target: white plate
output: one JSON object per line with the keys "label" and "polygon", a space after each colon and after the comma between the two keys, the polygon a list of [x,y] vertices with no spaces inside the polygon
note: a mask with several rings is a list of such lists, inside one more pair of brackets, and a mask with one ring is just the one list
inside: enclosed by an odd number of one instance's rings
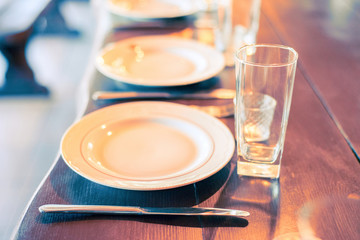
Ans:
{"label": "white plate", "polygon": [[132,102],[115,105],[98,110],[85,116],[81,120],[70,127],[63,137],[61,147],[63,158],[69,167],[82,176],[90,180],[103,185],[117,188],[135,190],[158,190],[184,186],[204,179],[214,174],[225,166],[233,155],[235,146],[233,136],[227,127],[218,119],[199,111],[180,104],[164,102]]}
{"label": "white plate", "polygon": [[172,86],[185,85],[199,82],[210,78],[216,75],[223,70],[225,63],[223,55],[212,47],[193,40],[169,36],[144,36],[127,39],[107,45],[98,55],[96,62],[96,66],[104,75],[117,81],[138,85],[151,86]]}
{"label": "white plate", "polygon": [[172,18],[186,16],[193,14],[201,10],[204,6],[203,1],[199,0],[107,0],[107,6],[108,10],[114,14],[124,17],[135,19],[148,20],[160,18]]}

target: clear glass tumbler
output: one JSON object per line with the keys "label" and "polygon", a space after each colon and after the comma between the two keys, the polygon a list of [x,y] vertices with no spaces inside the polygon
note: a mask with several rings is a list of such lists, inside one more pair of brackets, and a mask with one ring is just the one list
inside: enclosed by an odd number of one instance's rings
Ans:
{"label": "clear glass tumbler", "polygon": [[248,45],[238,49],[235,53],[236,89],[236,102],[235,121],[238,158],[238,175],[272,178],[279,178],[280,166],[284,144],[285,136],[290,108],[298,54],[295,50],[287,46],[267,44],[260,45]]}

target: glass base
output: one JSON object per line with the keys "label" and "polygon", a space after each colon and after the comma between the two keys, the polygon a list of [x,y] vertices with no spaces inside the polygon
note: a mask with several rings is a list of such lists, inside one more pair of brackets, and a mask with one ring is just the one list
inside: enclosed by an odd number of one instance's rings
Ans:
{"label": "glass base", "polygon": [[240,157],[238,158],[237,167],[237,171],[238,175],[249,176],[255,177],[270,178],[275,179],[279,178],[280,172],[280,165],[278,160],[274,163],[265,163],[249,162],[244,160]]}

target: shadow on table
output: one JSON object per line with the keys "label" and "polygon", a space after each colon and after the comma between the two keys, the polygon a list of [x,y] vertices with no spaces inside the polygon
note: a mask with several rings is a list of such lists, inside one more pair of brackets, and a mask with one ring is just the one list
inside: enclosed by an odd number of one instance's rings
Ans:
{"label": "shadow on table", "polygon": [[[50,182],[58,198],[54,203],[63,204],[106,205],[140,206],[145,207],[188,207],[197,205],[215,194],[225,183],[229,177],[230,169],[230,163],[214,175],[196,184],[193,184],[173,189],[154,191],[136,191],[117,189],[104,186],[94,183],[82,177],[74,172],[66,166],[55,167],[53,172],[50,175]],[[126,216],[104,215],[76,214],[40,214],[37,220],[44,224],[48,224],[57,222],[91,220],[125,220],[145,222],[169,225],[197,227],[204,227],[225,226],[232,227],[247,226],[247,220],[239,218],[200,216],[202,217],[180,216]],[[198,191],[199,186],[207,190],[200,193]],[[57,164],[65,165],[61,158]]]}
{"label": "shadow on table", "polygon": [[[125,92],[129,91],[138,92],[156,92],[179,93],[193,93],[203,91],[205,92],[213,89],[222,87],[220,78],[217,76],[205,80],[198,83],[190,84],[182,86],[165,86],[167,87],[159,86],[146,86],[136,85],[128,83],[122,82],[108,78],[97,72],[93,85],[94,85],[92,90],[96,91],[100,89],[103,91],[114,91]],[[109,103],[109,100],[105,101]]]}
{"label": "shadow on table", "polygon": [[[280,192],[280,183],[278,179],[271,179],[251,177],[239,176],[237,173],[235,166],[231,174],[227,183],[222,190],[221,194],[214,207],[223,207],[243,210],[251,212],[248,218],[249,224],[254,224],[261,223],[262,226],[268,226],[260,230],[256,233],[254,233],[254,239],[273,239],[279,214]],[[210,229],[205,235],[210,239],[213,234]]]}
{"label": "shadow on table", "polygon": [[55,168],[50,175],[50,181],[54,192],[55,191],[62,203],[77,204],[93,204],[134,206],[151,207],[184,207],[197,205],[211,196],[223,186],[229,175],[230,169],[230,164],[227,165],[213,176],[201,181],[202,186],[208,188],[201,195],[195,194],[195,186],[192,184],[181,187],[164,190],[146,191],[138,191],[118,189],[101,185],[88,180],[77,174],[68,167],[61,158],[57,164],[61,166]]}
{"label": "shadow on table", "polygon": [[229,217],[207,216],[160,216],[151,215],[146,216],[144,215],[140,216],[110,215],[102,215],[80,214],[64,214],[48,213],[46,214],[41,214],[37,217],[37,221],[43,224],[49,224],[65,222],[82,221],[95,221],[99,220],[116,221],[130,221],[148,223],[166,225],[172,226],[193,227],[197,228],[220,227],[246,227],[248,224],[248,220],[241,218]]}

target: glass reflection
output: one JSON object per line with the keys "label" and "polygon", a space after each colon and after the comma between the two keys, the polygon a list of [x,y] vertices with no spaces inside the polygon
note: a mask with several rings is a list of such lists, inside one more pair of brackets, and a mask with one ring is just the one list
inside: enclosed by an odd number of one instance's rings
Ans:
{"label": "glass reflection", "polygon": [[273,239],[278,221],[280,196],[280,182],[276,179],[257,178],[241,176],[237,175],[236,171],[233,171],[227,185],[224,189],[220,199],[218,201],[220,205],[227,206],[227,208],[242,209],[250,212],[249,220],[249,224],[255,225],[255,228],[259,227],[260,230],[254,234],[253,239]]}
{"label": "glass reflection", "polygon": [[321,239],[360,239],[360,194],[355,193],[345,196],[337,196],[331,195],[312,201],[307,202],[301,209],[299,213],[298,226],[300,234],[302,239],[316,240]]}

